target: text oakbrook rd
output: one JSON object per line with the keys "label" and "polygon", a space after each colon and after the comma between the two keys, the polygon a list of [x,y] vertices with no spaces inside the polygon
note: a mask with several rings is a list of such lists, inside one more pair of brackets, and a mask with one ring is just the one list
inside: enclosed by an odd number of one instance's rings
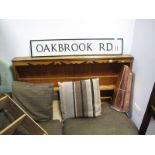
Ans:
{"label": "text oakbrook rd", "polygon": [[[60,43],[61,44],[56,43],[54,44],[37,44],[36,47],[36,51],[40,53],[41,52],[69,52],[84,51],[93,51],[93,44],[91,43],[78,43],[66,44],[68,43],[64,44]],[[98,43],[98,50],[101,51],[110,51],[114,50],[114,47],[115,49],[116,51],[117,49],[112,45],[114,44],[110,43]]]}

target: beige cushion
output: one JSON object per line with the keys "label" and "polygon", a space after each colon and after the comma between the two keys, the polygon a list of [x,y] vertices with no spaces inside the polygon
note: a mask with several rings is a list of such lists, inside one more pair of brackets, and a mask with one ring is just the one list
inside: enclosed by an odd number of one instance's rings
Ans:
{"label": "beige cushion", "polygon": [[62,116],[64,120],[69,118],[88,117],[96,117],[100,115],[101,115],[101,105],[100,94],[99,83],[99,79],[90,79],[86,80],[71,82],[66,82],[60,83],[59,81],[59,90],[60,94],[61,108]]}
{"label": "beige cushion", "polygon": [[53,110],[52,108],[53,112],[53,120],[59,120],[61,123],[62,119],[60,108],[60,102],[57,100],[53,100]]}

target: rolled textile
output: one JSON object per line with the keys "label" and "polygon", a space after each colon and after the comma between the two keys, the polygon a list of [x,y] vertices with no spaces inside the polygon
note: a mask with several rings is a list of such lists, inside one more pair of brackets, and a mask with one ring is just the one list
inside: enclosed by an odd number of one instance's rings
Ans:
{"label": "rolled textile", "polygon": [[126,65],[124,65],[119,77],[118,80],[116,87],[114,96],[112,101],[111,108],[112,108],[118,111],[124,112],[128,112],[129,108],[130,98],[131,89],[132,85],[132,77],[133,75],[130,68]]}

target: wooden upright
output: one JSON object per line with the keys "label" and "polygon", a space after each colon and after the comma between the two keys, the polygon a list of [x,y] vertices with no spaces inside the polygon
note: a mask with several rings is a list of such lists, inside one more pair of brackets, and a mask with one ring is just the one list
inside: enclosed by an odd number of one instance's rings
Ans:
{"label": "wooden upright", "polygon": [[150,96],[150,97],[146,110],[144,116],[139,130],[139,134],[144,135],[146,132],[150,121],[152,116],[155,116],[155,82]]}

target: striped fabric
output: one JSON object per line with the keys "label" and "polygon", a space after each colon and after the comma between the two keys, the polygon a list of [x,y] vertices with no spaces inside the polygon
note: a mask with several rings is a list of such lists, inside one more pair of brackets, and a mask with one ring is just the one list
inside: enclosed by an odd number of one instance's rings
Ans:
{"label": "striped fabric", "polygon": [[71,82],[66,82],[60,83],[59,81],[59,86],[61,105],[61,110],[63,119],[73,118],[84,117],[96,117],[100,115],[101,115],[101,105],[100,94],[99,83],[99,79],[88,79],[90,80],[86,80]]}

